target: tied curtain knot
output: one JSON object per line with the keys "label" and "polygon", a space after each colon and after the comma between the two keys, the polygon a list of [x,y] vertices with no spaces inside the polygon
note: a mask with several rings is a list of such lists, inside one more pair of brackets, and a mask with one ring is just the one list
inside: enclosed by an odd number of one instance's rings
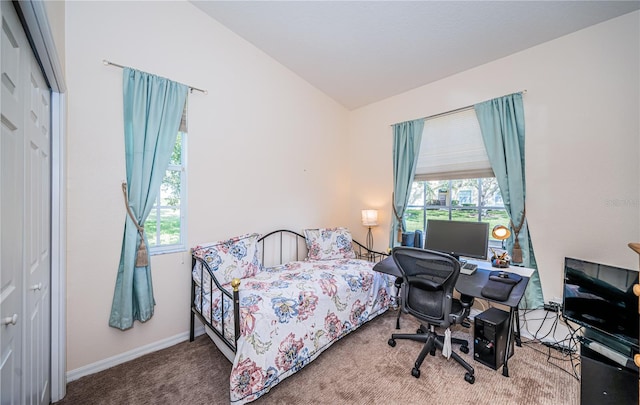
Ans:
{"label": "tied curtain knot", "polygon": [[123,194],[125,206],[128,214],[131,219],[136,227],[140,235],[140,242],[137,249],[135,267],[144,267],[148,266],[148,251],[145,243],[144,236],[144,227],[139,224],[134,215],[131,209],[128,198],[127,187],[127,183],[123,182],[121,186]]}
{"label": "tied curtain knot", "polygon": [[395,203],[395,193],[393,193],[392,196],[392,206],[394,214],[398,223],[397,226],[397,239],[396,237],[397,242],[401,242],[402,240],[402,234],[404,230],[403,218],[402,217],[397,211]]}
{"label": "tied curtain knot", "polygon": [[524,206],[522,215],[521,220],[518,226],[515,226],[511,218],[510,220],[510,224],[514,232],[514,243],[512,251],[512,262],[517,263],[523,263],[523,253],[518,238],[520,232],[524,224],[526,212],[526,206]]}

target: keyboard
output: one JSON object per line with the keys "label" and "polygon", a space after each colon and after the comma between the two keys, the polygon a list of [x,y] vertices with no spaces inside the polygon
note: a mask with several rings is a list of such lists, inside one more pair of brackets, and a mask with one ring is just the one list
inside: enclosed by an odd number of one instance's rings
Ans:
{"label": "keyboard", "polygon": [[460,272],[462,274],[469,275],[473,274],[476,270],[478,266],[478,265],[471,263],[467,262],[461,267]]}

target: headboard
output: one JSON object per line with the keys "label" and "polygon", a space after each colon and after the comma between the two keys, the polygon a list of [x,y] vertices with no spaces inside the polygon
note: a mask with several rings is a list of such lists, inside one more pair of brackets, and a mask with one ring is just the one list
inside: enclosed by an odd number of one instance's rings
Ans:
{"label": "headboard", "polygon": [[288,230],[276,230],[264,235],[258,239],[258,248],[263,266],[270,267],[289,262],[304,260],[307,256],[307,247],[304,235]]}
{"label": "headboard", "polygon": [[[270,267],[289,262],[303,260],[307,258],[308,252],[305,236],[297,232],[289,230],[275,230],[261,237],[258,241],[258,249],[262,264],[266,267]],[[387,254],[370,250],[357,241],[352,240],[353,249],[357,258],[374,262],[378,262],[388,256]]]}

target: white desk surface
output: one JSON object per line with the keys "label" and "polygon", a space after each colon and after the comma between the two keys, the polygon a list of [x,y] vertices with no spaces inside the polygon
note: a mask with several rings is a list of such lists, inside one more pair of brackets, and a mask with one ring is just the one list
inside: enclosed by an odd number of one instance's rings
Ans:
{"label": "white desk surface", "polygon": [[478,268],[484,269],[492,271],[503,271],[512,273],[517,274],[521,276],[527,277],[531,277],[535,269],[511,265],[507,268],[497,268],[492,266],[490,261],[477,260],[471,259],[465,259],[470,263],[478,265]]}

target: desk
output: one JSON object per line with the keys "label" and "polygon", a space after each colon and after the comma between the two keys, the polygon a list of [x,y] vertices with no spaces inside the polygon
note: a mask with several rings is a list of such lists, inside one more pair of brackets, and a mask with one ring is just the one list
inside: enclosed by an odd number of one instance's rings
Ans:
{"label": "desk", "polygon": [[[460,274],[455,287],[461,294],[472,296],[481,299],[507,306],[509,307],[509,313],[508,330],[513,331],[507,335],[507,340],[506,347],[509,348],[511,343],[512,335],[515,336],[517,346],[521,347],[518,306],[524,294],[530,278],[534,270],[529,268],[512,266],[503,269],[493,268],[489,262],[468,260],[471,262],[478,265],[478,269],[471,275]],[[490,299],[482,296],[481,291],[489,279],[489,272],[498,270],[517,274],[521,276],[522,280],[514,286],[509,297],[506,301],[499,301]],[[505,353],[502,372],[503,376],[508,377],[508,348]],[[516,328],[514,329],[514,320]]]}
{"label": "desk", "polygon": [[[521,346],[519,321],[518,312],[518,306],[523,296],[531,275],[533,274],[534,269],[513,266],[503,269],[493,268],[489,262],[485,261],[467,260],[470,262],[478,265],[477,271],[470,275],[460,274],[455,287],[458,292],[462,294],[504,305],[509,307],[509,314],[508,329],[514,333],[509,333],[507,339],[507,348],[510,347],[512,335],[515,335],[516,342],[517,346]],[[482,296],[481,291],[484,286],[488,281],[490,272],[499,270],[517,274],[521,276],[522,280],[514,286],[509,297],[506,301],[496,301]],[[373,270],[397,277],[402,277],[401,273],[394,261],[392,255],[375,265]],[[502,372],[503,376],[508,377],[508,350],[505,350],[505,355]],[[514,321],[517,328],[514,332]]]}

